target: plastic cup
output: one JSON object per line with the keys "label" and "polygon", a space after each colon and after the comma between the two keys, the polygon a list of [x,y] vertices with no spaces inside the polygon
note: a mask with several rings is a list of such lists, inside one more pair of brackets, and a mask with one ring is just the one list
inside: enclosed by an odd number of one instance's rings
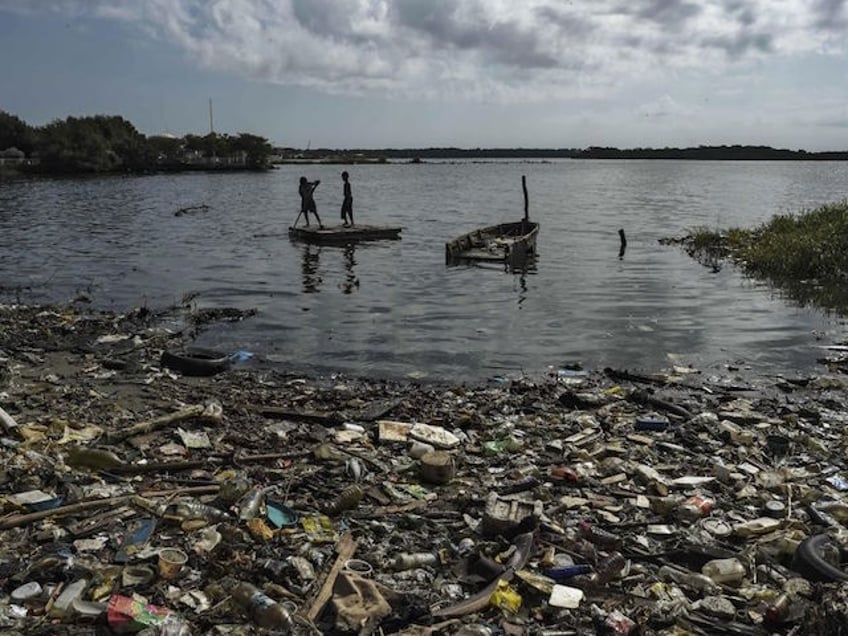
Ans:
{"label": "plastic cup", "polygon": [[165,548],[159,552],[159,559],[158,564],[159,574],[162,579],[170,580],[176,578],[189,558],[182,550],[171,548]]}
{"label": "plastic cup", "polygon": [[366,561],[359,559],[348,559],[344,564],[344,569],[349,572],[362,576],[369,576],[373,571],[372,566]]}

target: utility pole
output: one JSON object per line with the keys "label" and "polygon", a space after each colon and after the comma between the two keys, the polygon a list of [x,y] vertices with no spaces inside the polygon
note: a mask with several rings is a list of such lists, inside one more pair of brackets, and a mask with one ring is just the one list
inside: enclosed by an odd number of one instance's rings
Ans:
{"label": "utility pole", "polygon": [[209,116],[210,130],[210,134],[214,134],[214,126],[213,115],[212,100],[210,96],[209,101]]}

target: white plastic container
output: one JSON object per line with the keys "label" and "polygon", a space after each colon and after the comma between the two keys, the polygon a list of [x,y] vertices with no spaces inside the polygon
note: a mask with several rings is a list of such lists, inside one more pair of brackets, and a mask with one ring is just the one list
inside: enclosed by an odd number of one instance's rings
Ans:
{"label": "white plastic container", "polygon": [[74,613],[74,602],[81,598],[89,583],[88,579],[82,578],[72,583],[63,589],[61,593],[54,603],[50,610],[50,616],[57,617],[63,617]]}
{"label": "white plastic container", "polygon": [[739,559],[735,558],[728,558],[724,559],[717,559],[707,562],[702,568],[702,573],[710,578],[716,583],[733,585],[737,584],[743,580],[746,574],[745,568]]}

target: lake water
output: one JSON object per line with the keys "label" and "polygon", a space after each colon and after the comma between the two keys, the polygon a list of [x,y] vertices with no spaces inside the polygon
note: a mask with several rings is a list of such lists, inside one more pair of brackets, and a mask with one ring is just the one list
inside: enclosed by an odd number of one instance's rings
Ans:
{"label": "lake water", "polygon": [[[605,366],[651,371],[687,363],[706,370],[737,363],[763,373],[813,370],[822,345],[845,337],[844,321],[810,309],[793,307],[770,290],[727,267],[716,273],[691,260],[678,248],[658,245],[658,238],[683,235],[696,226],[719,228],[760,224],[779,212],[792,212],[848,197],[848,162],[561,161],[444,162],[355,166],[285,166],[264,174],[186,174],[142,177],[22,181],[0,185],[0,301],[61,302],[85,292],[98,307],[122,310],[143,304],[158,309],[192,295],[197,306],[256,309],[258,314],[242,322],[216,325],[201,334],[198,345],[255,352],[261,360],[292,371],[475,381],[498,375],[538,372],[577,361],[592,369]],[[541,222],[535,271],[519,274],[471,266],[445,267],[444,242],[475,227],[520,218],[524,211],[520,176],[527,175],[531,219]],[[323,180],[315,195],[324,223],[339,223],[342,169],[350,171],[357,222],[404,226],[401,240],[345,248],[308,246],[290,242],[285,232],[298,213],[297,177]],[[626,230],[627,253],[619,260],[618,228]],[[178,209],[201,204],[209,207],[177,216]]]}

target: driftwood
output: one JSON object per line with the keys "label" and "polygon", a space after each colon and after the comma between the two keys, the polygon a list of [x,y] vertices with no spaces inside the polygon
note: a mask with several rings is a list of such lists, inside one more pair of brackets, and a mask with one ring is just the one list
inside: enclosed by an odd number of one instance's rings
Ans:
{"label": "driftwood", "polygon": [[176,412],[132,425],[123,429],[107,433],[105,441],[112,443],[120,441],[133,436],[154,431],[174,423],[194,418],[200,418],[214,422],[220,422],[222,417],[221,406],[214,403],[204,405],[195,405],[184,408]]}
{"label": "driftwood", "polygon": [[255,411],[268,418],[299,420],[327,424],[337,424],[344,421],[372,421],[382,418],[402,402],[401,398],[378,401],[360,409],[347,411],[326,411],[270,406],[256,406]]}
{"label": "driftwood", "polygon": [[207,463],[198,459],[194,461],[153,463],[143,464],[128,464],[108,469],[108,472],[123,475],[133,475],[154,472],[176,472],[201,468]]}
{"label": "driftwood", "polygon": [[[117,506],[131,503],[136,494],[128,494],[110,498],[92,500],[79,502],[47,510],[24,514],[16,514],[0,519],[0,530],[23,526],[38,521],[49,518],[71,515],[97,508],[108,506]],[[144,497],[171,497],[183,494],[192,494],[197,495],[217,493],[220,489],[220,485],[211,485],[155,491],[154,490],[144,491],[140,493]]]}
{"label": "driftwood", "polygon": [[178,495],[190,494],[195,495],[214,494],[220,491],[220,484],[210,484],[212,485],[196,486],[165,490],[147,490],[140,493],[142,497],[170,497]]}
{"label": "driftwood", "polygon": [[307,619],[314,622],[330,599],[332,595],[335,582],[345,563],[352,557],[355,552],[357,547],[357,542],[353,538],[350,532],[346,532],[339,541],[336,547],[337,558],[321,588],[305,615]]}
{"label": "driftwood", "polygon": [[688,420],[692,418],[692,414],[685,408],[668,401],[656,397],[644,391],[636,391],[632,392],[628,397],[635,402],[648,406],[664,410],[684,418]]}
{"label": "driftwood", "polygon": [[122,505],[130,501],[131,495],[125,495],[123,496],[80,502],[52,509],[25,514],[18,514],[10,516],[0,520],[0,530],[4,530],[22,526],[44,519],[75,514],[81,512],[100,507],[115,505]]}
{"label": "driftwood", "polygon": [[255,408],[255,411],[266,417],[272,418],[297,420],[327,424],[336,424],[344,421],[344,417],[337,411],[318,411],[302,409],[294,409],[282,407],[265,406]]}

